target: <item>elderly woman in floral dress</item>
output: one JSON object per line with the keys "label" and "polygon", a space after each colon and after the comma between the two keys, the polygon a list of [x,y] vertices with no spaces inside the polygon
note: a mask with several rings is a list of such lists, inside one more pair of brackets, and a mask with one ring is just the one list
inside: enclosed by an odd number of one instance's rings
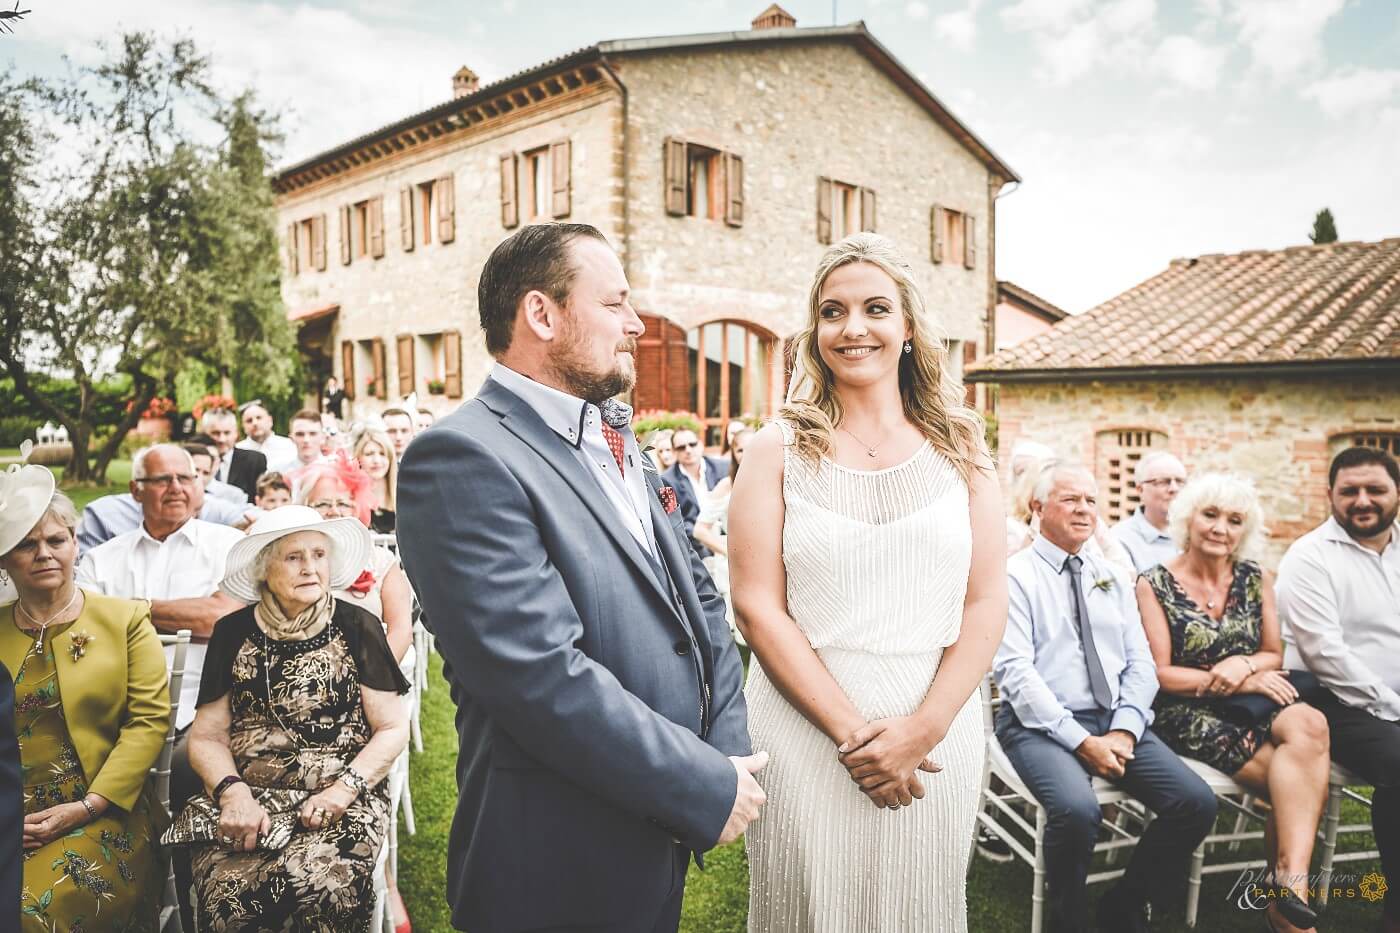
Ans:
{"label": "elderly woman in floral dress", "polygon": [[325,521],[311,508],[288,506],[262,517],[230,552],[222,591],[253,604],[219,620],[209,644],[196,719],[190,735],[190,759],[218,810],[220,842],[199,846],[192,856],[199,927],[215,931],[271,930],[349,933],[368,929],[373,915],[372,872],[388,827],[389,805],[384,779],[408,738],[407,716],[400,695],[408,691],[377,618],[331,595],[359,577],[370,555],[369,531],[355,518]]}

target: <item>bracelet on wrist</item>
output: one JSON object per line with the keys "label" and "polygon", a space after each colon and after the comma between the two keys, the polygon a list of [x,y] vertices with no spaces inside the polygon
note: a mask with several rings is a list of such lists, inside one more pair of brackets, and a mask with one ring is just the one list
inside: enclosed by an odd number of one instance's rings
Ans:
{"label": "bracelet on wrist", "polygon": [[362,792],[368,789],[369,783],[367,779],[352,767],[348,766],[339,774],[339,780],[357,796]]}
{"label": "bracelet on wrist", "polygon": [[245,783],[240,775],[232,774],[221,779],[212,792],[211,797],[215,804],[219,806],[222,795],[231,787],[236,784]]}
{"label": "bracelet on wrist", "polygon": [[80,801],[86,810],[89,818],[89,822],[93,822],[98,818],[98,814],[95,808],[85,796]]}

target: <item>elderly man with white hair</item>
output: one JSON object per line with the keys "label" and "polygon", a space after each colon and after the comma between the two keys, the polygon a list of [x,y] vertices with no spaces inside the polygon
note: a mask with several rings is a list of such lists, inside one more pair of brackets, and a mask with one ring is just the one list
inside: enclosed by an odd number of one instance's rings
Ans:
{"label": "elderly man with white hair", "polygon": [[1186,468],[1177,457],[1167,451],[1152,451],[1143,456],[1136,466],[1134,480],[1142,504],[1132,515],[1115,525],[1110,533],[1127,552],[1136,570],[1140,573],[1174,558],[1181,553],[1168,530],[1168,514],[1172,502],[1187,480]]}
{"label": "elderly man with white hair", "polygon": [[1148,930],[1143,908],[1150,899],[1163,905],[1173,882],[1183,879],[1190,855],[1213,824],[1217,805],[1211,790],[1148,728],[1159,683],[1132,589],[1089,544],[1097,524],[1097,483],[1087,468],[1061,463],[1043,471],[1031,498],[1040,526],[1033,543],[1008,559],[1008,623],[992,669],[1003,698],[996,722],[996,736],[1015,770],[1048,813],[1043,845],[1049,891],[1047,929],[1053,933],[1090,930],[1085,884],[1102,815],[1090,781],[1095,775],[1117,783],[1157,814],[1137,845],[1121,881],[1103,896],[1098,909],[1098,930],[1131,933]]}

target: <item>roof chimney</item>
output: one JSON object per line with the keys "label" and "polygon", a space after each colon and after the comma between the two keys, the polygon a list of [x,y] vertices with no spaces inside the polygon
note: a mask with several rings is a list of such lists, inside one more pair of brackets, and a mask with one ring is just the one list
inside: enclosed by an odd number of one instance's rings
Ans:
{"label": "roof chimney", "polygon": [[792,15],[775,3],[771,5],[752,21],[751,27],[755,30],[778,28],[792,28],[796,26],[796,20]]}
{"label": "roof chimney", "polygon": [[479,77],[470,69],[464,65],[454,73],[452,83],[454,100],[475,93],[479,87]]}

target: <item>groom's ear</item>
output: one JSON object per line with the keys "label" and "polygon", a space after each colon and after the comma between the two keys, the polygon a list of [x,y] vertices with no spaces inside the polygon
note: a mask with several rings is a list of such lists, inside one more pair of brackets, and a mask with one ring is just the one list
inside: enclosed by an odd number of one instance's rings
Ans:
{"label": "groom's ear", "polygon": [[524,327],[540,342],[550,342],[558,337],[562,323],[563,309],[546,294],[539,290],[530,290],[522,297],[517,314],[517,327]]}

